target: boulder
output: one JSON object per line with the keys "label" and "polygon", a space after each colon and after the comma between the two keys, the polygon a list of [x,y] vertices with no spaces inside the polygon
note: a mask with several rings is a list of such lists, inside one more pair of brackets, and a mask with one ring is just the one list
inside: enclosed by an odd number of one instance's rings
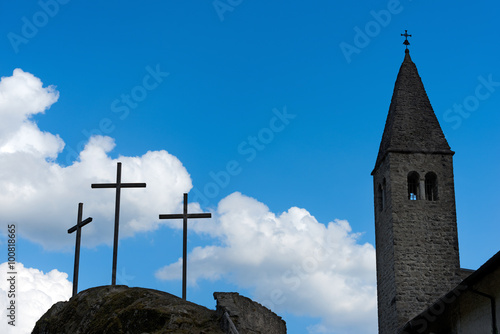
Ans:
{"label": "boulder", "polygon": [[150,289],[140,288],[130,288],[126,286],[103,286],[89,289],[81,292],[66,302],[59,302],[52,306],[37,322],[31,334],[161,334],[165,333],[208,334],[220,334],[224,333],[220,328],[220,321],[215,312],[204,307],[184,300],[168,293]]}
{"label": "boulder", "polygon": [[164,334],[168,333],[185,334],[286,334],[286,324],[281,318],[263,306],[237,293],[215,292],[214,297],[217,301],[217,310],[211,310],[162,291],[143,288],[131,288],[122,285],[118,286],[103,286],[84,290],[66,302],[57,302],[38,320],[31,334]]}

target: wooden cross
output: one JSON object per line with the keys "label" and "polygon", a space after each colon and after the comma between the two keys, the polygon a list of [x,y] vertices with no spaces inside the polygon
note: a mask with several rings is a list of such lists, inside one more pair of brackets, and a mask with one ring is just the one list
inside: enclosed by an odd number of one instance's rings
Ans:
{"label": "wooden cross", "polygon": [[116,285],[117,254],[118,246],[119,222],[120,202],[120,198],[121,188],[142,188],[146,187],[146,183],[121,183],[121,162],[117,162],[117,176],[116,183],[112,183],[92,184],[91,188],[116,188],[115,213],[114,235],[113,252],[112,277],[112,285]]}
{"label": "wooden cross", "polygon": [[158,219],[183,219],[183,261],[182,284],[182,298],[186,301],[186,291],[187,269],[187,220],[191,218],[195,219],[202,218],[211,218],[211,213],[196,213],[188,214],[188,194],[184,192],[183,202],[183,214],[160,214]]}
{"label": "wooden cross", "polygon": [[83,209],[83,203],[79,203],[78,209],[77,224],[69,229],[68,230],[68,235],[76,231],[76,235],[75,258],[74,264],[73,285],[73,289],[72,296],[75,296],[77,294],[78,284],[79,262],[80,248],[81,232],[81,228],[91,222],[93,218],[89,217],[82,221]]}
{"label": "wooden cross", "polygon": [[408,49],[408,45],[410,45],[410,42],[408,41],[408,37],[412,37],[412,35],[408,34],[407,35],[407,31],[406,29],[404,34],[402,34],[400,35],[405,37],[405,41],[403,43],[406,47],[406,49]]}

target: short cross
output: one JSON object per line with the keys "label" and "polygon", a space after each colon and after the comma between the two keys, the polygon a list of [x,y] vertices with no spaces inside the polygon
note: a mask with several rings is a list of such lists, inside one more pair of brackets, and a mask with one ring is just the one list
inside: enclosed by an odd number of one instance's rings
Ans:
{"label": "short cross", "polygon": [[68,235],[76,231],[76,235],[75,258],[74,264],[73,285],[73,289],[72,296],[75,296],[77,294],[78,284],[79,262],[80,248],[81,232],[81,228],[91,222],[92,218],[90,217],[82,221],[83,209],[83,203],[79,203],[78,209],[77,224],[69,229],[68,230]]}
{"label": "short cross", "polygon": [[119,222],[120,202],[120,198],[121,188],[142,188],[146,187],[146,183],[121,183],[121,162],[117,162],[117,176],[116,183],[112,183],[94,184],[91,185],[92,188],[116,188],[115,213],[114,235],[113,252],[112,277],[112,285],[116,285],[117,254],[118,244]]}
{"label": "short cross", "polygon": [[183,214],[160,214],[158,219],[183,219],[183,261],[182,284],[182,298],[186,301],[186,290],[187,268],[187,219],[194,218],[192,219],[203,218],[211,218],[211,213],[198,213],[188,214],[188,194],[184,192],[183,202]]}
{"label": "short cross", "polygon": [[400,35],[405,37],[405,41],[403,43],[406,47],[406,49],[408,49],[408,45],[410,45],[410,42],[408,41],[408,37],[412,37],[412,35],[408,34],[407,35],[407,31],[406,29],[404,34],[402,34]]}

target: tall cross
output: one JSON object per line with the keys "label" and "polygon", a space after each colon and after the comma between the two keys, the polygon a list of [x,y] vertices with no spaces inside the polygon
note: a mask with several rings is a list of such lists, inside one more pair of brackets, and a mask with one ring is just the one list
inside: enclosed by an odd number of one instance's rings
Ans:
{"label": "tall cross", "polygon": [[405,41],[403,43],[406,47],[406,49],[408,49],[408,45],[410,45],[410,42],[408,41],[408,37],[412,37],[412,35],[408,34],[407,35],[407,31],[406,29],[404,34],[402,34],[400,35],[405,37]]}
{"label": "tall cross", "polygon": [[77,224],[69,229],[68,230],[68,235],[76,231],[76,235],[75,258],[74,264],[73,285],[73,289],[72,296],[75,296],[77,293],[78,285],[79,263],[80,248],[81,232],[81,228],[91,222],[93,218],[89,217],[82,221],[83,209],[83,203],[79,203],[78,209]]}
{"label": "tall cross", "polygon": [[121,162],[117,162],[117,174],[116,183],[112,183],[92,184],[91,188],[116,188],[115,213],[114,235],[113,252],[112,277],[112,285],[116,285],[117,254],[118,248],[119,221],[120,205],[120,198],[121,188],[145,188],[147,183],[121,183]]}
{"label": "tall cross", "polygon": [[183,201],[183,214],[160,214],[158,219],[183,219],[183,261],[182,284],[182,298],[186,301],[186,291],[187,269],[187,220],[191,218],[195,219],[202,218],[211,218],[211,213],[196,213],[188,214],[188,194],[184,192]]}

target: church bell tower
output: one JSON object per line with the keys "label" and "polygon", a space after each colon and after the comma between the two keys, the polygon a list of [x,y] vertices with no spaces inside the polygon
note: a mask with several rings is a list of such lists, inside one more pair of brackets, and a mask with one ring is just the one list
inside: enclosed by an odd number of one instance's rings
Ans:
{"label": "church bell tower", "polygon": [[395,334],[404,323],[427,308],[432,303],[455,286],[459,280],[459,258],[453,170],[453,152],[448,144],[433,110],[416,67],[406,48],[404,60],[398,74],[378,154],[373,172],[376,244],[379,334]]}

